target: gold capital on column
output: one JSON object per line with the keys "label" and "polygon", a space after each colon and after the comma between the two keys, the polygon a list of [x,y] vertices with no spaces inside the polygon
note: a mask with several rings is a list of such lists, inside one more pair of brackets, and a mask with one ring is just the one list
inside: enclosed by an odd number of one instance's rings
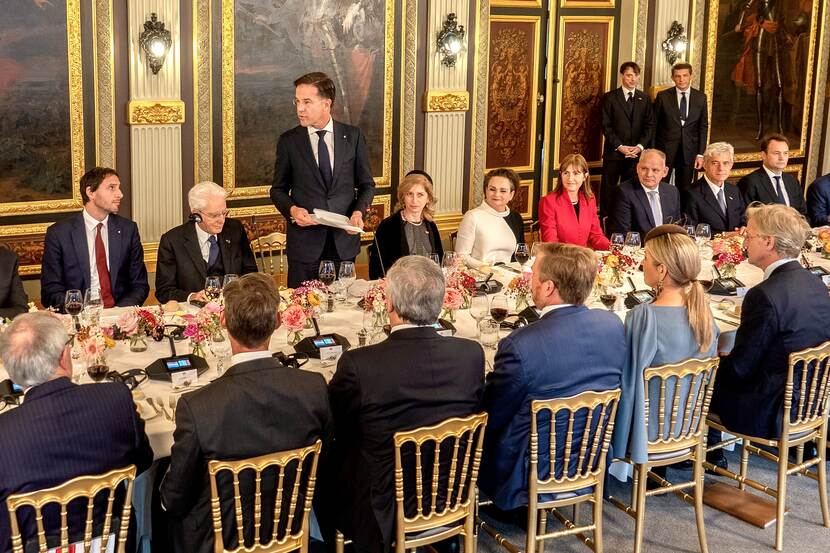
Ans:
{"label": "gold capital on column", "polygon": [[130,101],[128,108],[128,120],[130,125],[181,124],[185,122],[185,107],[183,101]]}

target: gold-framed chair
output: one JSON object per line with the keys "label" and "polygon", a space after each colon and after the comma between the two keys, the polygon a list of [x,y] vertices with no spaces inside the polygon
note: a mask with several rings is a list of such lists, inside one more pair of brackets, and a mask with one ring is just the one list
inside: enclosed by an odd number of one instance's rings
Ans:
{"label": "gold-framed chair", "polygon": [[[88,551],[93,539],[94,516],[94,500],[100,493],[108,490],[107,500],[102,529],[100,536],[103,552],[112,531],[117,538],[116,552],[125,553],[130,516],[133,485],[136,475],[135,464],[102,474],[80,476],[51,488],[7,496],[6,502],[9,513],[13,553],[24,553],[24,545],[17,519],[17,511],[24,507],[31,507],[34,511],[37,530],[38,550],[43,553],[54,547],[67,550],[71,544],[68,525],[68,507],[71,502],[83,498],[87,499],[86,518],[83,537],[83,552]],[[60,505],[60,545],[47,545],[46,532],[43,522],[43,507],[50,504]],[[117,529],[112,526],[112,514],[116,490],[126,482],[126,488],[120,518],[117,522]]]}
{"label": "gold-framed chair", "polygon": [[[707,359],[689,359],[683,362],[646,368],[643,374],[645,394],[645,419],[647,428],[656,428],[656,438],[648,440],[647,448],[648,460],[644,463],[634,463],[628,458],[620,459],[634,465],[631,505],[627,505],[616,497],[610,497],[609,501],[635,519],[634,553],[640,553],[642,549],[645,515],[645,499],[650,496],[674,492],[694,506],[697,530],[701,553],[708,553],[703,514],[703,465],[705,453],[706,420],[720,359],[716,357]],[[693,463],[693,480],[673,484],[649,470],[654,467],[666,466],[684,461],[690,459]],[[659,488],[647,491],[646,484],[649,477],[660,484]],[[650,385],[653,380],[658,387],[657,398],[650,397]],[[657,405],[656,425],[649,424],[653,412],[649,405]],[[693,496],[682,490],[693,488]]]}
{"label": "gold-framed chair", "polygon": [[261,272],[271,275],[280,289],[284,288],[287,282],[287,275],[285,265],[286,234],[279,232],[273,232],[267,235],[254,238],[251,242],[251,246],[254,253],[256,262],[258,267]]}
{"label": "gold-framed chair", "polygon": [[[708,450],[713,451],[741,441],[741,458],[739,474],[707,463],[703,464],[707,469],[737,481],[739,490],[744,490],[747,485],[776,499],[776,526],[775,549],[781,551],[783,547],[784,516],[786,508],[787,476],[798,473],[817,480],[819,489],[819,500],[824,527],[830,527],[830,511],[828,507],[826,463],[827,457],[828,403],[830,396],[830,340],[818,346],[791,353],[789,357],[787,377],[782,411],[781,436],[777,439],[766,439],[739,433],[727,427],[717,418],[712,417],[707,422],[710,427],[735,436],[710,446]],[[755,454],[777,464],[777,489],[747,478],[749,454]],[[807,461],[803,460],[804,443],[813,440],[817,442],[817,457]],[[797,447],[796,463],[789,463],[789,452],[791,447]],[[777,448],[778,454],[762,449],[754,444]],[[813,466],[817,466],[816,473],[808,469]]]}
{"label": "gold-framed chair", "polygon": [[[606,465],[605,461],[612,434],[621,391],[615,389],[601,392],[587,391],[570,397],[545,400],[535,400],[531,402],[530,456],[528,480],[528,517],[525,553],[534,553],[538,549],[540,553],[544,553],[544,540],[576,534],[584,543],[597,552],[603,552],[602,526],[603,491]],[[539,417],[546,413],[553,422],[559,414],[567,414],[567,433],[557,436],[555,424],[549,423],[549,459],[553,460],[546,477],[539,474]],[[512,553],[520,553],[520,547],[511,543],[483,521],[478,524],[501,545]],[[584,501],[593,503],[593,520],[591,524],[578,526],[577,510]],[[565,529],[547,533],[547,510],[564,524]],[[574,521],[568,519],[557,509],[573,505]],[[578,421],[584,421],[583,431],[574,436],[574,428]],[[594,539],[589,538],[584,532],[594,532]]]}
{"label": "gold-framed chair", "polygon": [[[282,553],[299,550],[304,553],[308,551],[309,535],[309,515],[315,486],[317,466],[322,443],[319,439],[313,444],[305,447],[234,461],[210,460],[208,466],[211,494],[211,512],[214,535],[214,553],[258,552],[263,553]],[[219,474],[226,471],[231,473],[233,480],[233,503],[238,546],[233,549],[227,549],[224,544],[219,491]],[[272,514],[273,531],[270,542],[261,543],[260,533],[262,522],[262,472],[271,467],[276,467],[276,494]],[[251,470],[255,473],[254,507],[252,524],[254,528],[253,544],[245,546],[243,510],[240,488],[240,473]],[[286,474],[292,471],[289,481],[293,478],[290,496],[285,512]],[[303,478],[303,469],[308,465],[307,474]],[[281,529],[285,530],[283,536],[278,536]]]}
{"label": "gold-framed chair", "polygon": [[[476,485],[487,419],[487,413],[479,413],[463,418],[449,418],[435,425],[394,433],[395,470],[394,474],[396,511],[395,526],[395,552],[400,553],[459,535],[464,537],[464,553],[475,553],[475,527]],[[408,517],[406,513],[407,491],[413,492],[417,510]],[[337,531],[336,542],[336,553],[344,553],[345,537]],[[411,444],[409,451],[414,449],[414,469],[403,461],[411,458],[402,451]],[[433,452],[431,463],[424,466],[422,452],[431,448]],[[405,479],[404,473],[414,472],[413,479]],[[451,460],[447,463],[448,453]]]}

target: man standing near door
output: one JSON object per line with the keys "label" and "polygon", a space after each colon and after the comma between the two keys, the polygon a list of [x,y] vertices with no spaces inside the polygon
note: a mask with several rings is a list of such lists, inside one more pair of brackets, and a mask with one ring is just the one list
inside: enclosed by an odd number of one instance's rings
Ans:
{"label": "man standing near door", "polygon": [[684,62],[673,65],[671,76],[676,86],[662,91],[658,93],[655,102],[656,132],[655,147],[666,154],[666,161],[670,174],[674,170],[674,183],[681,193],[681,198],[685,202],[685,193],[692,183],[694,171],[703,169],[703,153],[707,144],[709,123],[707,98],[704,93],[691,87],[692,66]]}
{"label": "man standing near door", "polygon": [[273,183],[270,194],[273,202],[286,220],[286,251],[288,259],[288,287],[298,287],[303,281],[317,278],[319,262],[323,259],[332,260],[337,264],[341,261],[354,259],[359,252],[360,240],[358,235],[318,224],[309,215],[317,208],[347,216],[353,226],[363,228],[363,214],[371,204],[374,193],[374,184],[368,158],[365,138],[359,128],[332,120],[332,105],[335,99],[335,85],[325,73],[312,72],[295,79],[295,103],[299,125],[283,133],[278,139]]}
{"label": "man standing near door", "polygon": [[602,178],[600,197],[600,218],[610,215],[615,191],[620,182],[634,177],[636,164],[642,151],[651,147],[655,124],[653,110],[650,100],[644,93],[636,88],[641,71],[637,62],[627,61],[620,66],[621,86],[606,93],[602,101],[602,125],[604,140]]}

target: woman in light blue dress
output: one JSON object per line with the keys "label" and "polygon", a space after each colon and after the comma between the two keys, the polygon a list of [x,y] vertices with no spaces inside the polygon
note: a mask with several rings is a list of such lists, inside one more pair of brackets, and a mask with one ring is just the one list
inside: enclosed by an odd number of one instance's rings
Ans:
{"label": "woman in light blue dress", "polygon": [[[656,416],[646,429],[643,372],[645,368],[680,362],[690,358],[709,358],[716,355],[719,332],[712,315],[705,290],[697,279],[701,266],[698,248],[682,227],[674,225],[661,225],[648,233],[645,240],[645,256],[643,267],[645,283],[656,292],[656,297],[651,303],[638,305],[628,313],[625,321],[627,350],[627,359],[622,378],[622,393],[612,440],[612,457],[629,457],[635,464],[647,461],[646,449],[648,438],[657,439]],[[659,397],[659,380],[653,379],[649,392],[650,399]],[[681,383],[681,402],[688,397],[689,378]],[[672,398],[673,392],[667,383],[666,398]],[[658,409],[653,405],[651,412],[656,415]]]}

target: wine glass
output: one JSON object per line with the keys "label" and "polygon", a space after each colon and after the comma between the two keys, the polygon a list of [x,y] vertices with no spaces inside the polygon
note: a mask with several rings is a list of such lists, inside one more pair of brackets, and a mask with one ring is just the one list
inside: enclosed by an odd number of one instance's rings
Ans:
{"label": "wine glass", "polygon": [[695,226],[693,225],[685,225],[684,228],[686,232],[690,237],[694,239],[695,237]]}
{"label": "wine glass", "polygon": [[101,316],[103,309],[103,300],[102,300],[99,288],[89,288],[85,292],[83,309],[84,317],[89,325],[93,327],[99,326]]}
{"label": "wine glass", "polygon": [[222,282],[222,289],[226,286],[231,282],[238,279],[239,275],[231,273],[229,273],[224,275]]}
{"label": "wine glass", "polygon": [[706,242],[711,239],[711,228],[709,224],[701,223],[696,226],[694,236],[699,245],[702,245]]}
{"label": "wine glass", "polygon": [[617,298],[616,294],[609,293],[605,293],[600,295],[600,300],[602,303],[609,311],[613,311]]}
{"label": "wine glass", "polygon": [[109,371],[109,367],[98,360],[89,360],[87,367],[87,372],[91,379],[95,382],[101,382],[105,378]]}
{"label": "wine glass", "polygon": [[65,294],[65,309],[68,314],[71,315],[76,332],[79,328],[80,324],[77,316],[83,311],[83,296],[81,290],[77,289],[69,289]]}
{"label": "wine glass", "polygon": [[500,323],[490,318],[486,318],[478,323],[479,335],[479,339],[482,345],[487,349],[495,349],[499,340],[499,335]]}
{"label": "wine glass", "polygon": [[641,245],[641,241],[639,232],[630,231],[626,234],[625,239],[625,245],[634,250],[638,249]]}
{"label": "wine glass", "polygon": [[335,269],[335,265],[334,261],[328,260],[322,260],[319,265],[318,275],[320,280],[324,285],[329,286],[334,282],[337,276]]}
{"label": "wine glass", "polygon": [[527,244],[522,242],[517,244],[515,252],[515,257],[517,262],[523,267],[530,258],[530,251]]}
{"label": "wine glass", "polygon": [[457,253],[453,251],[447,251],[443,253],[442,264],[442,268],[447,269],[451,269],[455,267],[458,263],[459,258]]}
{"label": "wine glass", "polygon": [[612,246],[622,247],[625,243],[625,236],[621,233],[612,233],[611,235],[610,242]]}
{"label": "wine glass", "polygon": [[210,301],[214,301],[218,299],[221,294],[222,290],[222,277],[218,276],[208,276],[205,281],[205,285],[204,290],[206,298]]}
{"label": "wine glass", "polygon": [[339,268],[338,275],[338,279],[341,283],[341,292],[343,293],[338,296],[338,301],[345,301],[345,297],[356,278],[354,262],[350,261],[343,261]]}
{"label": "wine glass", "polygon": [[494,295],[491,301],[490,308],[490,315],[498,324],[505,320],[508,314],[508,305],[507,298],[504,294]]}
{"label": "wine glass", "polygon": [[471,316],[476,322],[476,329],[480,339],[479,323],[488,315],[489,311],[488,299],[485,294],[479,294],[472,297],[469,311]]}
{"label": "wine glass", "polygon": [[441,259],[440,257],[437,253],[433,252],[428,254],[428,258],[439,266],[441,265]]}

